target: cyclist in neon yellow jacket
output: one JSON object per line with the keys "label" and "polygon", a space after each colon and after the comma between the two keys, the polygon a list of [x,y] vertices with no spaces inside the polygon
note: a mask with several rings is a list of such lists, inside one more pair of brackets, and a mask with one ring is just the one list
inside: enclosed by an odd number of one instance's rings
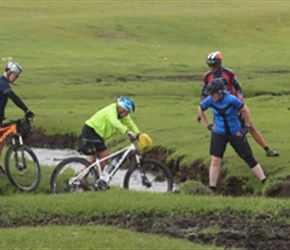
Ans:
{"label": "cyclist in neon yellow jacket", "polygon": [[[127,134],[130,138],[135,139],[140,132],[138,128],[131,118],[129,114],[135,111],[135,106],[133,100],[124,96],[120,96],[117,101],[117,103],[110,104],[97,112],[90,118],[86,121],[84,126],[82,130],[82,138],[89,139],[98,139],[98,141],[95,145],[96,150],[98,154],[99,159],[103,158],[109,155],[109,151],[105,144],[105,140],[116,133],[118,131],[123,134]],[[90,157],[90,162],[93,163],[96,159],[92,154]],[[102,169],[105,167],[105,161],[101,165]]]}

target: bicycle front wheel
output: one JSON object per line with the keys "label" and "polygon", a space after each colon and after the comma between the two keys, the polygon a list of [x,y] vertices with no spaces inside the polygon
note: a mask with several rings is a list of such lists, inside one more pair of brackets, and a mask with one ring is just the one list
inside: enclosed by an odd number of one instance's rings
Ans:
{"label": "bicycle front wheel", "polygon": [[86,159],[78,157],[73,157],[65,159],[58,164],[54,170],[51,177],[50,184],[52,193],[58,194],[63,193],[69,193],[76,192],[78,193],[86,191],[95,191],[95,181],[99,178],[95,170],[91,169],[88,175],[85,177],[87,181],[80,180],[75,178],[80,172],[87,168],[90,164]]}
{"label": "bicycle front wheel", "polygon": [[173,180],[172,175],[169,169],[162,163],[156,160],[150,159],[145,159],[139,164],[137,163],[129,168],[124,178],[123,187],[128,189],[140,191],[159,192],[167,192],[173,190]]}
{"label": "bicycle front wheel", "polygon": [[41,176],[41,171],[39,163],[37,158],[35,154],[31,149],[31,148],[26,145],[13,145],[9,147],[5,156],[5,167],[8,178],[12,184],[16,186],[23,191],[31,191],[35,190],[38,186],[40,182]]}

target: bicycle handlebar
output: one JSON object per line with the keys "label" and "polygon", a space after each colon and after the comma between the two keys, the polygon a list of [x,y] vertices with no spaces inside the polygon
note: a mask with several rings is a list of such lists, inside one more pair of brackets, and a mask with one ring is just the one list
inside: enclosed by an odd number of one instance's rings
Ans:
{"label": "bicycle handlebar", "polygon": [[16,119],[8,121],[10,122],[3,123],[2,127],[6,127],[14,124],[18,124],[24,119],[26,118],[18,118]]}

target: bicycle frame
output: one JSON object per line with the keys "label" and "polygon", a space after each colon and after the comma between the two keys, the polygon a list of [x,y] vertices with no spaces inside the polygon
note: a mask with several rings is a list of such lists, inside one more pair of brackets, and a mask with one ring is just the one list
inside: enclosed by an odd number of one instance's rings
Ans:
{"label": "bicycle frame", "polygon": [[[12,124],[6,127],[1,127],[0,130],[0,134],[1,132],[3,133],[1,137],[0,138],[0,143],[4,142],[7,138],[9,135],[13,134],[18,135],[18,140],[20,145],[23,145],[23,141],[22,136],[18,134],[17,127],[17,125],[16,124]],[[12,144],[13,144],[17,143],[15,142],[15,138],[12,138]]]}
{"label": "bicycle frame", "polygon": [[[101,181],[106,181],[104,182],[109,183],[112,178],[119,169],[119,168],[126,158],[130,152],[134,151],[135,153],[136,162],[140,164],[142,157],[136,150],[136,145],[132,141],[131,144],[101,159],[97,158],[95,162],[90,165],[76,176],[69,181],[70,185],[76,181],[80,180],[80,179],[88,174],[93,168],[97,168],[99,174],[99,178],[97,181],[97,183]],[[122,156],[117,164],[111,173],[105,173],[105,170],[102,170],[101,167],[100,163],[101,163],[118,155],[120,154],[123,153]]]}

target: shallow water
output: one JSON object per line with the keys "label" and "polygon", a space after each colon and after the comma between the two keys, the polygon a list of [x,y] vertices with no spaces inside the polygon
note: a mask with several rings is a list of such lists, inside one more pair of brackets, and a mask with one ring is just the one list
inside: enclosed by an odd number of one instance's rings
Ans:
{"label": "shallow water", "polygon": [[[54,167],[61,161],[66,158],[73,157],[82,157],[86,159],[89,157],[82,155],[75,150],[69,149],[59,149],[37,148],[32,148],[32,149],[36,155],[39,161],[40,165],[44,165]],[[127,170],[118,170],[113,177],[110,182],[109,185],[116,185],[122,187],[123,187],[123,180]],[[153,189],[151,188],[145,191],[156,192],[161,192],[164,188],[164,184],[159,186],[157,181],[156,181]],[[139,189],[140,184],[139,180],[136,185],[136,187],[133,183],[133,189],[137,188],[137,190],[141,191],[141,189]],[[151,175],[151,179],[155,177]],[[175,184],[174,186],[174,190],[176,188]],[[150,175],[147,176],[150,177]]]}
{"label": "shallow water", "polygon": [[[82,157],[86,159],[88,159],[88,157],[82,155],[75,150],[69,149],[58,149],[38,148],[32,148],[32,149],[36,155],[39,161],[40,165],[44,165],[54,167],[62,160],[66,158],[73,157]],[[126,170],[118,170],[115,175],[111,181],[110,184],[115,185],[122,186],[123,182],[123,179],[126,172]]]}

